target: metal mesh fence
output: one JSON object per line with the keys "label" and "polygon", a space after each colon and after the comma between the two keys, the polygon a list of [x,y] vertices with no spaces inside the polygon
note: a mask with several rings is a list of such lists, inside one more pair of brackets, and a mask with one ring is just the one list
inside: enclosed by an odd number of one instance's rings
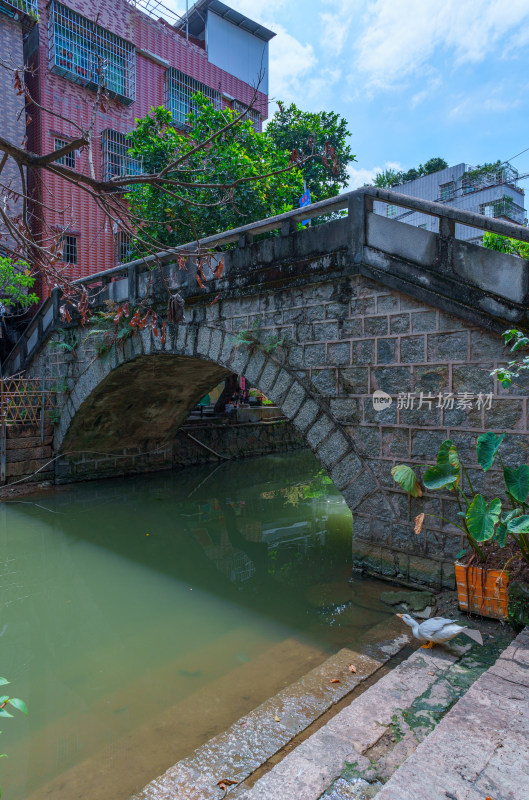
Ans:
{"label": "metal mesh fence", "polygon": [[213,106],[217,109],[221,109],[221,96],[220,92],[175,69],[171,68],[166,72],[166,106],[171,113],[174,123],[178,126],[183,128],[187,126],[187,115],[191,112],[197,112],[197,107],[193,100],[194,94],[200,94],[212,102]]}
{"label": "metal mesh fence", "polygon": [[49,9],[49,36],[48,34],[50,68],[67,78],[82,85],[97,89],[100,79],[100,72],[103,71],[107,90],[128,104],[134,101],[136,96],[135,77],[135,49],[133,45],[101,27],[63,5],[52,0]]}
{"label": "metal mesh fence", "polygon": [[173,25],[178,26],[184,24],[185,18],[166,6],[161,0],[127,0],[131,5],[148,15],[153,19],[157,20],[161,18],[165,19]]}
{"label": "metal mesh fence", "polygon": [[110,129],[105,129],[101,135],[102,157],[102,176],[103,180],[108,180],[114,176],[138,175],[142,173],[142,165],[141,161],[130,156],[128,152],[131,145],[131,141],[126,135]]}

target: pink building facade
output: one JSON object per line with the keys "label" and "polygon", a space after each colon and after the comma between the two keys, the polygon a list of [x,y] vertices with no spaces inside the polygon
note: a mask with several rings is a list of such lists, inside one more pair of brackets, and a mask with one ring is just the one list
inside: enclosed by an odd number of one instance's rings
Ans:
{"label": "pink building facade", "polygon": [[[78,136],[73,121],[86,127],[89,122],[98,81],[95,52],[102,53],[107,64],[106,84],[115,96],[107,111],[98,114],[95,130],[96,141],[94,166],[97,178],[137,173],[141,167],[127,155],[127,135],[134,127],[135,119],[144,117],[153,106],[164,105],[171,110],[175,125],[183,127],[185,118],[192,106],[191,96],[198,90],[220,107],[236,107],[250,102],[259,82],[256,108],[251,120],[259,131],[267,113],[268,41],[274,34],[216,0],[200,0],[190,11],[187,19],[166,21],[149,15],[149,0],[141,0],[136,4],[123,0],[100,0],[96,3],[80,0],[50,1],[38,0],[38,21],[27,36],[25,44],[26,59],[37,67],[33,89],[43,110],[33,115],[28,130],[31,150],[42,153],[55,149]],[[66,273],[75,278],[92,274],[126,260],[128,244],[87,194],[52,175],[34,176],[34,190],[42,205],[36,216],[43,215],[46,230],[69,230],[64,238],[64,257]],[[66,157],[66,165],[88,172],[88,153],[80,151]]]}

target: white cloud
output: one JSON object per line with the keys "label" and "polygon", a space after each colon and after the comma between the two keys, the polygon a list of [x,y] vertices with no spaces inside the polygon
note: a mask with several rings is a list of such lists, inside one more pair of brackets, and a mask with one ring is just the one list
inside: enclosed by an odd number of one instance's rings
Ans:
{"label": "white cloud", "polygon": [[508,112],[520,105],[521,101],[520,97],[516,98],[512,96],[512,86],[503,84],[492,86],[488,84],[484,86],[477,92],[473,94],[465,96],[461,94],[456,100],[456,104],[450,110],[448,116],[454,119],[468,119],[480,114],[503,113]]}
{"label": "white cloud", "polygon": [[[387,89],[403,81],[406,77],[423,69],[437,50],[448,51],[455,66],[468,62],[476,63],[483,60],[496,48],[503,37],[517,27],[529,21],[529,3],[524,0],[448,0],[374,0],[368,4],[362,18],[362,29],[356,42],[357,55],[356,64],[357,71],[366,75],[368,85],[373,89]],[[350,0],[351,7],[356,5],[355,0]]]}
{"label": "white cloud", "polygon": [[304,84],[307,77],[317,63],[312,44],[303,44],[288,33],[282,26],[275,24],[274,31],[280,35],[270,41],[269,60],[269,84],[271,97],[288,102],[298,100],[306,91]]}
{"label": "white cloud", "polygon": [[352,165],[348,165],[347,170],[349,177],[348,190],[352,190],[360,187],[367,183],[371,185],[377,174],[383,172],[384,170],[391,169],[398,171],[402,170],[402,166],[397,162],[392,162],[386,161],[383,166],[376,166],[370,169],[364,168],[356,168]]}

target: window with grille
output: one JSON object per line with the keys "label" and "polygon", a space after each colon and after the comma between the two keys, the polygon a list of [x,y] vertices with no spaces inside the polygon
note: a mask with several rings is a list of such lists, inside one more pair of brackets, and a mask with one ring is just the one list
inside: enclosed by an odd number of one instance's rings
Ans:
{"label": "window with grille", "polygon": [[63,246],[62,255],[62,261],[71,264],[78,264],[78,254],[77,237],[72,235],[62,235],[61,240]]}
{"label": "window with grille", "polygon": [[395,217],[397,214],[397,206],[388,204],[386,210],[386,216],[389,217]]}
{"label": "window with grille", "polygon": [[139,175],[142,173],[142,166],[141,161],[132,157],[128,154],[131,144],[130,140],[126,135],[107,128],[101,135],[102,153],[102,179],[107,180],[116,176]]}
{"label": "window with grille", "polygon": [[197,107],[192,98],[196,94],[200,94],[210,101],[216,109],[221,109],[221,93],[205,85],[176,69],[169,69],[166,74],[166,106],[171,113],[174,123],[180,127],[186,127],[188,113],[197,111]]}
{"label": "window with grille", "polygon": [[484,204],[480,204],[479,209],[480,213],[486,216],[495,218],[502,217],[522,225],[526,224],[526,214],[525,209],[514,202],[511,197],[505,195],[502,197]]}
{"label": "window with grille", "polygon": [[[60,164],[68,167],[74,170],[76,165],[75,158],[75,151],[73,151],[57,159],[54,163]],[[54,143],[54,148],[56,151],[66,146],[66,145],[70,143],[66,140],[55,138]]]}
{"label": "window with grille", "polygon": [[123,231],[118,231],[115,235],[115,258],[117,264],[124,264],[129,262],[132,257],[132,242],[129,234]]}
{"label": "window with grille", "polygon": [[49,9],[49,54],[50,68],[69,79],[91,88],[96,88],[100,81],[100,73],[103,72],[106,89],[128,105],[135,100],[135,49],[131,44],[54,0],[52,0]]}
{"label": "window with grille", "polygon": [[[253,127],[256,132],[260,132],[261,128],[261,118],[259,112],[253,108],[248,110],[244,119],[249,119],[252,123]],[[244,111],[247,107],[246,105],[235,100],[233,103],[234,110],[239,114]]]}
{"label": "window with grille", "polygon": [[440,191],[440,201],[447,201],[453,199],[455,195],[455,183],[456,182],[453,181],[440,185],[439,189]]}

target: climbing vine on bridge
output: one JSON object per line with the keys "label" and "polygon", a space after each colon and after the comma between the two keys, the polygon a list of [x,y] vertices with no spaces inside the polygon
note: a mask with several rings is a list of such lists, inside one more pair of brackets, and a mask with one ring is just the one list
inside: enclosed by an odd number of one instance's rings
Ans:
{"label": "climbing vine on bridge", "polygon": [[112,348],[122,345],[131,337],[138,334],[150,325],[154,337],[160,338],[162,344],[166,343],[166,321],[159,325],[158,316],[152,308],[145,310],[143,306],[131,307],[128,302],[118,305],[111,301],[107,301],[106,310],[96,312],[91,319],[92,324],[98,324],[97,328],[90,330],[86,338],[95,338],[97,355],[101,357],[110,352]]}

